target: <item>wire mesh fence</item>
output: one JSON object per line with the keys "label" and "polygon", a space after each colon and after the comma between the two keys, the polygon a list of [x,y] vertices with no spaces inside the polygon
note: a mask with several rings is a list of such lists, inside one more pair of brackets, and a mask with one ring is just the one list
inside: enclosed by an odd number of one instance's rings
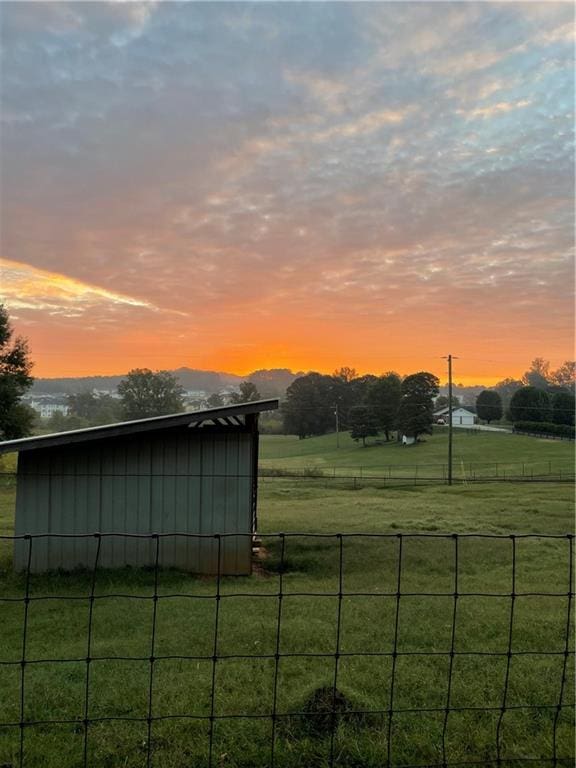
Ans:
{"label": "wire mesh fence", "polygon": [[[260,477],[266,480],[284,477],[299,480],[325,481],[329,485],[350,485],[355,488],[374,485],[384,486],[407,484],[414,485],[447,484],[449,474],[447,464],[430,463],[398,464],[372,467],[356,466],[330,466],[322,465],[302,467],[293,467],[266,465],[260,466],[259,473]],[[575,477],[573,464],[568,461],[564,462],[543,461],[539,462],[473,462],[455,461],[453,465],[452,482],[456,484],[483,482],[573,482]]]}
{"label": "wire mesh fence", "polygon": [[[532,765],[548,766],[573,765],[574,657],[573,535],[282,533],[264,535],[254,543],[254,569],[245,577],[223,576],[221,565],[228,546],[253,534],[92,534],[1,537],[8,545],[26,550],[23,569],[0,573],[0,766],[41,766],[199,766],[355,766],[424,767]],[[215,573],[201,577],[162,567],[164,548],[192,540],[216,548]],[[73,538],[84,542],[93,562],[89,569],[41,573],[35,567],[38,551]],[[153,560],[147,569],[106,569],[107,549],[131,541],[149,545]]]}

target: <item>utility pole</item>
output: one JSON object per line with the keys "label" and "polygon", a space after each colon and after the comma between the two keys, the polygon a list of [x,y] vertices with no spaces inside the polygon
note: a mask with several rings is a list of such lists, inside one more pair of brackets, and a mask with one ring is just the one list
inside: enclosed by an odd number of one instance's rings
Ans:
{"label": "utility pole", "polygon": [[448,444],[448,485],[452,486],[452,466],[453,444],[452,406],[452,360],[455,359],[450,353],[448,356],[442,359],[447,359],[448,363],[448,417],[449,421]]}
{"label": "utility pole", "polygon": [[339,442],[339,415],[338,406],[336,403],[334,413],[335,417],[336,433],[336,447],[338,448],[340,447]]}

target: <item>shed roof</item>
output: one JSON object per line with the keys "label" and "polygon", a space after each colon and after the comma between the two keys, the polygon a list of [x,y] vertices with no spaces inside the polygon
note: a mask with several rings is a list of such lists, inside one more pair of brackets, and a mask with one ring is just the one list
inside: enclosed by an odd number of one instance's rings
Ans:
{"label": "shed roof", "polygon": [[178,427],[193,427],[207,421],[213,421],[224,426],[239,426],[239,422],[235,421],[235,417],[277,409],[279,404],[278,399],[268,399],[196,411],[166,415],[51,434],[17,439],[0,442],[0,454],[76,443],[83,443],[104,438],[126,436],[146,433]]}

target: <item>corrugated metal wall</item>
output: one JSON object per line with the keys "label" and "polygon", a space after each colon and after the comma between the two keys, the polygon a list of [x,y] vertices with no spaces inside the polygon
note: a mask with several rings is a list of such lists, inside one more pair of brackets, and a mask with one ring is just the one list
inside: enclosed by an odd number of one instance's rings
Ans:
{"label": "corrugated metal wall", "polygon": [[[249,533],[251,529],[252,434],[238,431],[212,433],[188,430],[181,432],[127,439],[119,438],[78,445],[34,450],[19,455],[16,513],[16,534],[67,533]],[[96,550],[96,539],[46,539],[33,541],[31,568],[35,571],[60,568],[93,567]],[[218,564],[218,544],[216,540],[188,539],[184,537],[160,538],[159,562],[162,567],[174,567],[198,573],[216,573]],[[100,567],[147,566],[155,564],[156,541],[110,537],[102,540],[99,562]],[[221,572],[228,574],[250,573],[251,563],[251,537],[247,535],[222,539],[220,554]],[[28,543],[16,542],[14,563],[17,569],[26,568]]]}

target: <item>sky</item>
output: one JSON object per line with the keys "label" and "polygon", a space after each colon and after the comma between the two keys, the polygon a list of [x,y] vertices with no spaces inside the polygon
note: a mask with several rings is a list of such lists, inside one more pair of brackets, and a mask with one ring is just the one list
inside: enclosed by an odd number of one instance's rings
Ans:
{"label": "sky", "polygon": [[0,139],[0,222],[1,292],[17,332],[28,338],[37,377],[124,373],[134,367],[165,369],[183,366],[244,374],[254,369],[281,367],[328,372],[345,365],[364,373],[431,371],[445,379],[447,353],[455,354],[455,381],[488,384],[523,373],[537,355],[557,366],[574,356],[574,9],[572,3],[408,2],[201,3],[151,2],[1,2]]}

